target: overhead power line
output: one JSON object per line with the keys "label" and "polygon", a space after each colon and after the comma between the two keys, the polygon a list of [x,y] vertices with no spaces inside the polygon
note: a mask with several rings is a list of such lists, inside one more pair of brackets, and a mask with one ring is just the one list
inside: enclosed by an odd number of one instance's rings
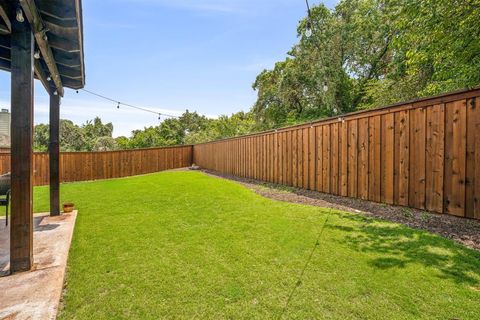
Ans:
{"label": "overhead power line", "polygon": [[[154,114],[159,116],[159,120],[162,116],[166,117],[173,118],[179,118],[179,116],[158,112],[154,110],[147,108],[134,105],[122,102],[116,99],[111,98],[101,94],[86,89],[82,89],[80,90],[89,94],[97,97],[104,100],[112,102],[116,104],[118,109],[122,106],[138,110],[144,112]],[[77,90],[78,94],[79,90]]]}

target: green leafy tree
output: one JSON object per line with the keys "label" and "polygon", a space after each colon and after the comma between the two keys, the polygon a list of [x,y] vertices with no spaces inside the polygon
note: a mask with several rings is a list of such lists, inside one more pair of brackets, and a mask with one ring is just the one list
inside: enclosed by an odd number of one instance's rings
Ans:
{"label": "green leafy tree", "polygon": [[41,124],[35,126],[34,131],[34,151],[39,152],[44,152],[48,151],[49,141],[49,125]]}
{"label": "green leafy tree", "polygon": [[117,143],[115,139],[111,137],[105,136],[101,137],[99,137],[96,141],[94,147],[93,146],[93,151],[109,151],[116,150],[117,148]]}
{"label": "green leafy tree", "polygon": [[[311,17],[301,20],[298,27],[299,42],[293,46],[285,61],[278,62],[273,70],[265,70],[257,78],[253,86],[259,95],[252,110],[259,128],[263,129],[277,127],[302,121],[341,114],[355,110],[374,107],[422,96],[480,85],[480,25],[477,21],[480,14],[480,0],[341,0],[334,10],[330,10],[323,5],[313,7]],[[308,25],[312,25],[313,35],[309,38],[303,36]]]}
{"label": "green leafy tree", "polygon": [[72,121],[68,120],[60,120],[60,147],[62,151],[85,151],[87,143],[83,130],[79,126],[75,125]]}

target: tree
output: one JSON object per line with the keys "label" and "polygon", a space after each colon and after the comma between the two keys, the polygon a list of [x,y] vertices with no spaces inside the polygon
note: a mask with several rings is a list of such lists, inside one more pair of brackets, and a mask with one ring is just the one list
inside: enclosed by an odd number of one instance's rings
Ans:
{"label": "tree", "polygon": [[[333,11],[320,4],[312,9],[311,16],[300,21],[298,28],[299,43],[295,44],[285,60],[277,63],[273,70],[264,70],[257,78],[253,87],[259,94],[252,111],[260,129],[273,128],[302,121],[340,114],[360,109],[370,108],[418,97],[480,85],[480,25],[477,21],[480,14],[480,0],[342,0]],[[313,35],[309,39],[303,35],[307,25],[313,26]],[[326,83],[328,91],[322,90]]]}
{"label": "tree", "polygon": [[60,122],[60,145],[61,151],[84,151],[86,144],[86,140],[82,129],[71,121],[62,119]]}
{"label": "tree", "polygon": [[39,152],[44,152],[48,151],[49,141],[49,125],[44,124],[40,124],[35,126],[34,131],[34,151]]}
{"label": "tree", "polygon": [[104,136],[97,139],[93,148],[93,151],[112,151],[117,149],[117,144],[115,139],[111,137],[105,136]]}
{"label": "tree", "polygon": [[[100,118],[96,117],[93,121],[88,121],[80,127],[69,120],[60,119],[60,145],[61,151],[91,151],[100,148],[106,148],[109,150],[116,148],[116,142],[112,141],[113,126],[111,123],[103,124]],[[48,151],[49,141],[49,125],[45,124],[40,124],[35,126],[34,131],[34,150],[38,152],[43,152]]]}
{"label": "tree", "polygon": [[[113,130],[113,124],[111,123],[103,124],[101,119],[99,117],[95,117],[92,121],[88,121],[82,126],[83,134],[85,138],[86,144],[86,149],[90,151],[90,150],[94,150],[98,140],[102,138],[112,138]],[[106,141],[109,139],[104,139],[102,140]]]}

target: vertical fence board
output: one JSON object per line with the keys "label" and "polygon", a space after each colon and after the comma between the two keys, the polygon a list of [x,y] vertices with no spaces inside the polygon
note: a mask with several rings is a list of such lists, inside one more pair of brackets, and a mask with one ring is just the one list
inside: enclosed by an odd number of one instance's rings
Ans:
{"label": "vertical fence board", "polygon": [[369,118],[363,118],[358,120],[358,179],[358,187],[357,192],[360,199],[368,200],[369,196],[369,183],[368,179],[369,177],[368,173],[369,169]]}
{"label": "vertical fence board", "polygon": [[480,112],[477,99],[473,98],[467,101],[467,144],[466,167],[466,193],[465,216],[469,218],[475,218],[478,204],[478,200],[477,196],[480,190],[476,190],[478,183],[480,167],[477,166],[480,152],[479,144],[475,141],[480,137]]}
{"label": "vertical fence board", "polygon": [[443,212],[443,196],[444,160],[445,122],[444,105],[435,105],[427,110],[427,127],[426,156],[426,209],[429,211],[441,213]]}
{"label": "vertical fence board", "polygon": [[381,201],[381,117],[379,116],[369,117],[368,137],[369,135],[368,147],[369,152],[368,163],[368,180],[369,192],[368,199],[372,201],[379,202]]}
{"label": "vertical fence board", "polygon": [[346,197],[348,194],[348,162],[349,158],[348,153],[348,126],[347,122],[343,121],[341,125],[340,138],[339,150],[340,154],[339,158],[340,162],[339,166],[340,170],[339,177],[340,175],[340,184],[339,195]]}
{"label": "vertical fence board", "polygon": [[426,142],[425,125],[426,122],[425,117],[425,108],[418,108],[410,111],[410,164],[416,164],[412,166],[410,170],[409,184],[409,205],[414,208],[423,209],[425,208],[425,152],[426,148],[425,140]]}
{"label": "vertical fence board", "polygon": [[308,128],[304,128],[302,133],[303,145],[303,152],[302,156],[303,160],[303,179],[302,188],[304,189],[308,189],[309,187],[309,130]]}
{"label": "vertical fence board", "polygon": [[331,135],[330,139],[331,145],[331,169],[330,167],[331,172],[330,177],[331,177],[330,182],[330,193],[335,194],[333,195],[338,195],[339,169],[339,132],[338,128],[339,124],[335,123],[330,126],[331,130]]}
{"label": "vertical fence board", "polygon": [[409,181],[410,159],[409,142],[410,144],[409,111],[401,111],[395,114],[395,164],[394,162],[395,167],[394,176],[395,182],[394,199],[395,204],[403,206],[407,206],[409,202],[408,195],[409,197]]}
{"label": "vertical fence board", "polygon": [[465,175],[466,153],[466,100],[446,104],[446,117],[445,160],[445,181],[444,212],[458,216],[465,216]]}
{"label": "vertical fence board", "polygon": [[476,97],[475,100],[476,119],[475,124],[475,143],[474,141],[475,147],[475,164],[474,162],[475,167],[474,188],[475,188],[474,195],[474,211],[473,215],[475,219],[480,219],[480,97]]}
{"label": "vertical fence board", "polygon": [[394,159],[395,147],[394,114],[390,113],[382,116],[382,134],[381,139],[382,143],[381,154],[381,201],[388,204],[394,204]]}
{"label": "vertical fence board", "polygon": [[330,129],[330,125],[324,125],[323,128],[323,174],[322,172],[323,178],[323,190],[321,190],[325,193],[330,193],[330,178],[331,170],[330,172],[331,166],[331,150]]}
{"label": "vertical fence board", "polygon": [[348,122],[348,196],[355,198],[358,196],[357,190],[358,182],[357,177],[358,179],[358,120],[352,120]]}
{"label": "vertical fence board", "polygon": [[316,152],[317,156],[316,161],[316,183],[317,181],[316,187],[316,191],[322,192],[323,190],[323,128],[322,126],[318,126],[314,129],[316,129],[316,135],[317,147]]}
{"label": "vertical fence board", "polygon": [[315,127],[311,126],[309,129],[309,189],[311,190],[315,190],[316,186],[316,152],[317,148],[316,144]]}

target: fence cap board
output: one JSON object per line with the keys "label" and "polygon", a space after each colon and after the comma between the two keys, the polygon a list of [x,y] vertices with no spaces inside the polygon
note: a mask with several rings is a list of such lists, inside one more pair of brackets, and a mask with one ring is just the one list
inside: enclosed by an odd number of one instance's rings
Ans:
{"label": "fence cap board", "polygon": [[[175,145],[177,146],[172,146],[158,147],[150,148],[128,149],[117,150],[107,151],[75,151],[61,152],[61,154],[67,154],[65,155],[74,154],[105,154],[112,153],[141,151],[149,151],[158,150],[173,149],[184,148],[193,147],[193,145]],[[4,151],[0,152],[0,156],[10,156],[10,148],[8,148],[8,151]],[[47,152],[35,152],[36,155],[44,155],[48,156],[50,154]]]}
{"label": "fence cap board", "polygon": [[285,127],[250,134],[206,142],[198,144],[196,145],[204,145],[249,137],[265,135],[292,130],[313,127],[335,123],[342,121],[347,121],[378,115],[386,114],[406,110],[421,108],[437,104],[442,104],[462,99],[467,99],[480,96],[480,87],[474,87],[455,91],[427,97],[418,98],[381,107],[363,110],[321,119],[313,121]]}

